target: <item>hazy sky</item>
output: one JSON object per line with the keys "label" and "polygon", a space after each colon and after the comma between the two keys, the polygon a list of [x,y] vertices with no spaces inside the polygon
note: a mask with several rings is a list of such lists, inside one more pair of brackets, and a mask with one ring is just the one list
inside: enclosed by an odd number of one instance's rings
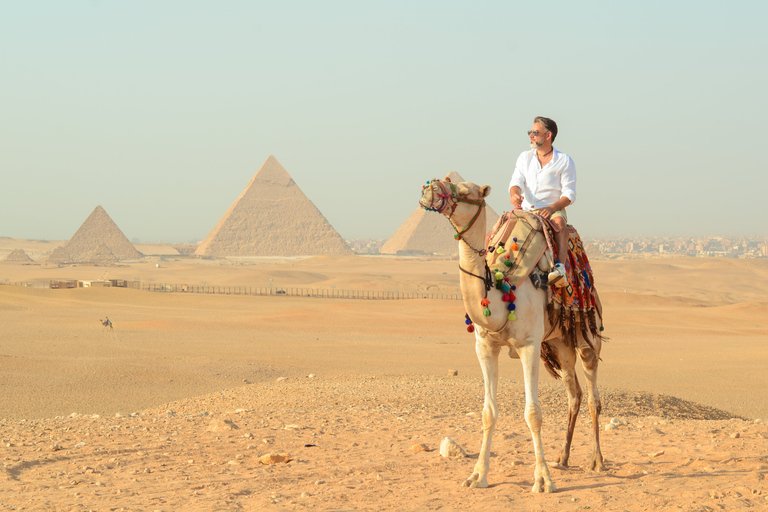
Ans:
{"label": "hazy sky", "polygon": [[526,133],[536,115],[552,117],[561,128],[555,146],[573,157],[578,171],[577,199],[568,216],[583,236],[768,234],[768,165],[763,154],[768,136],[768,2],[762,1],[466,1],[151,1],[13,1],[0,3],[0,237],[69,239],[95,207],[101,204],[129,239],[173,242],[204,238],[271,153],[344,238],[389,238],[416,207],[422,183],[451,171],[493,188],[489,202],[498,213],[510,209],[507,188],[517,154],[529,148]]}

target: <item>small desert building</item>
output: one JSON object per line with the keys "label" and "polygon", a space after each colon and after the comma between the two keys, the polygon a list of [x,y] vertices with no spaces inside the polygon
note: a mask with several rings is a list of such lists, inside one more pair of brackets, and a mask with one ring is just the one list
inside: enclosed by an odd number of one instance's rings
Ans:
{"label": "small desert building", "polygon": [[250,181],[245,189],[225,213],[213,229],[195,251],[195,256],[217,258],[244,256],[289,256],[346,255],[354,253],[322,214],[300,189],[291,177],[274,156],[269,156]]}

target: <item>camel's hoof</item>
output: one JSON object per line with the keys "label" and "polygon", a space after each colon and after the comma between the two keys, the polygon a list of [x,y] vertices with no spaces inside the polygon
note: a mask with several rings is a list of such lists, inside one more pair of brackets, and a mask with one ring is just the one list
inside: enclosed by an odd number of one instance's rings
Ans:
{"label": "camel's hoof", "polygon": [[487,480],[483,479],[479,479],[478,475],[473,475],[462,483],[462,487],[477,488],[487,488],[488,486]]}
{"label": "camel's hoof", "polygon": [[604,463],[603,457],[600,453],[599,455],[593,455],[590,463],[589,470],[597,472],[604,472],[608,471]]}
{"label": "camel's hoof", "polygon": [[553,493],[557,491],[555,484],[550,481],[546,482],[538,481],[534,485],[531,492],[538,493]]}

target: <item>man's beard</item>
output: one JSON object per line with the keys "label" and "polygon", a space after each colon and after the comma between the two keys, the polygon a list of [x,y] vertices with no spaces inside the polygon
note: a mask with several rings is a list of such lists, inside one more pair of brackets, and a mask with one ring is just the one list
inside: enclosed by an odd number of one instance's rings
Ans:
{"label": "man's beard", "polygon": [[530,147],[533,149],[538,149],[543,146],[543,143],[538,143],[534,140],[533,139],[530,143]]}

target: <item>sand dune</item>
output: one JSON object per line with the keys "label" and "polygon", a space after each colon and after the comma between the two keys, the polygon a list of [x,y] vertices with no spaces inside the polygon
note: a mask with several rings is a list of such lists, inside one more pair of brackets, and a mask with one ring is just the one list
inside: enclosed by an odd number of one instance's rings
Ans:
{"label": "sand dune", "polygon": [[[601,474],[587,472],[589,417],[580,418],[570,470],[552,469],[560,492],[550,496],[531,496],[532,473],[529,435],[522,417],[522,373],[515,359],[501,362],[500,417],[488,490],[468,490],[457,485],[470,474],[479,446],[482,381],[471,337],[464,329],[460,300],[362,300],[156,293],[122,289],[49,290],[0,285],[0,383],[0,431],[5,469],[0,505],[31,510],[179,510],[439,510],[584,510],[706,510],[768,507],[764,485],[768,464],[767,429],[758,418],[768,418],[766,387],[768,261],[678,259],[593,262],[604,309],[608,337],[599,371],[604,407],[601,430],[609,472]],[[7,262],[0,263],[0,282],[36,282],[64,278],[104,278],[236,286],[304,286],[413,291],[457,289],[457,261],[362,257],[320,257],[303,259],[153,260],[128,266],[51,268]],[[560,385],[544,373],[542,380],[545,451],[553,458],[562,442],[565,408]],[[447,460],[431,452],[411,452],[412,445],[423,443],[434,450],[445,435],[454,438],[468,450],[470,459]],[[261,465],[257,457],[270,452],[292,454],[289,464]],[[602,430],[613,416],[627,423],[612,431]],[[114,332],[106,331],[98,321],[108,315],[114,323]]]}

